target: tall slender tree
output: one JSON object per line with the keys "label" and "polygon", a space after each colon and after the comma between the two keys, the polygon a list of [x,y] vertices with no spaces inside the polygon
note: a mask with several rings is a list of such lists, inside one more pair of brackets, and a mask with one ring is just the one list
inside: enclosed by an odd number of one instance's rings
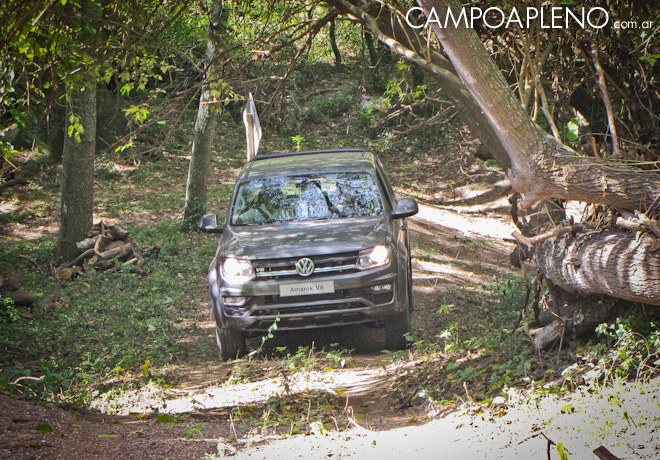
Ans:
{"label": "tall slender tree", "polygon": [[187,181],[183,227],[183,231],[189,231],[195,228],[205,211],[207,198],[207,186],[214,133],[214,129],[217,116],[216,110],[219,106],[214,103],[222,100],[221,93],[222,66],[219,61],[222,54],[223,36],[226,32],[229,11],[222,0],[213,0],[209,23],[209,29],[205,59],[205,78],[201,91],[197,115],[194,130],[194,137]]}
{"label": "tall slender tree", "polygon": [[[183,0],[175,0],[166,4],[159,1],[93,2],[89,1],[67,2],[8,0],[0,5],[0,124],[16,122],[29,127],[31,121],[48,111],[48,104],[61,99],[66,99],[67,109],[62,163],[60,233],[57,254],[59,260],[70,259],[75,253],[75,243],[84,237],[92,222],[93,210],[94,155],[96,139],[96,88],[119,72],[118,65],[122,65],[123,83],[128,89],[144,85],[152,69],[139,68],[140,59],[135,58],[146,52],[156,39],[188,6]],[[49,126],[53,133],[60,133],[61,126]],[[53,152],[56,159],[60,152]]]}

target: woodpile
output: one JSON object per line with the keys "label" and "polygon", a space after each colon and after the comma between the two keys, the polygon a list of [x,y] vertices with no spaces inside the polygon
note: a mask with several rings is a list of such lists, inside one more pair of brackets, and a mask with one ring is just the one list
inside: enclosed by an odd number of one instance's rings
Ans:
{"label": "woodpile", "polygon": [[138,275],[146,275],[145,262],[146,257],[156,256],[160,250],[160,245],[158,244],[143,253],[138,248],[134,241],[129,238],[129,233],[117,225],[99,221],[88,231],[87,238],[77,243],[79,254],[72,262],[62,264],[55,269],[57,276],[61,279],[71,279],[79,275],[85,275],[91,270],[110,272],[125,270]]}

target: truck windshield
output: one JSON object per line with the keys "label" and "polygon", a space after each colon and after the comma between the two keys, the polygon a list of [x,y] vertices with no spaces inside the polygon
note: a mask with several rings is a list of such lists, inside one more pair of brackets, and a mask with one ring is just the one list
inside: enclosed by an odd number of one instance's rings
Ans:
{"label": "truck windshield", "polygon": [[279,222],[306,221],[350,217],[362,217],[382,214],[383,208],[379,190],[372,174],[362,173],[341,173],[316,176],[294,176],[259,179],[239,183],[233,208],[231,214],[231,225],[265,224]]}

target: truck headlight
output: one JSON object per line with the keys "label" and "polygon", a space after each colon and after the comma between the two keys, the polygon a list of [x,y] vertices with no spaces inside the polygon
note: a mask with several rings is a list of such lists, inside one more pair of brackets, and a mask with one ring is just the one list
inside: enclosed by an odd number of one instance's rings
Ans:
{"label": "truck headlight", "polygon": [[374,247],[360,251],[357,264],[357,269],[364,270],[385,265],[390,262],[389,245],[379,245]]}
{"label": "truck headlight", "polygon": [[239,284],[248,281],[254,277],[254,271],[250,260],[230,257],[225,259],[222,265],[222,274],[224,279],[233,284]]}

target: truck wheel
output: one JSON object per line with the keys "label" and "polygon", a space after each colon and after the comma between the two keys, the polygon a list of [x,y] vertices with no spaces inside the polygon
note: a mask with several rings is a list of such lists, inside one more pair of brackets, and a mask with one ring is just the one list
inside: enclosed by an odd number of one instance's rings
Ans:
{"label": "truck wheel", "polygon": [[386,349],[393,350],[402,350],[408,348],[411,343],[408,339],[411,329],[412,292],[411,276],[406,284],[407,294],[406,292],[405,308],[403,312],[394,316],[386,321],[385,328],[385,343]]}
{"label": "truck wheel", "polygon": [[216,340],[221,361],[225,361],[245,355],[246,351],[246,347],[245,338],[243,334],[239,332],[232,331],[228,329],[216,326]]}

